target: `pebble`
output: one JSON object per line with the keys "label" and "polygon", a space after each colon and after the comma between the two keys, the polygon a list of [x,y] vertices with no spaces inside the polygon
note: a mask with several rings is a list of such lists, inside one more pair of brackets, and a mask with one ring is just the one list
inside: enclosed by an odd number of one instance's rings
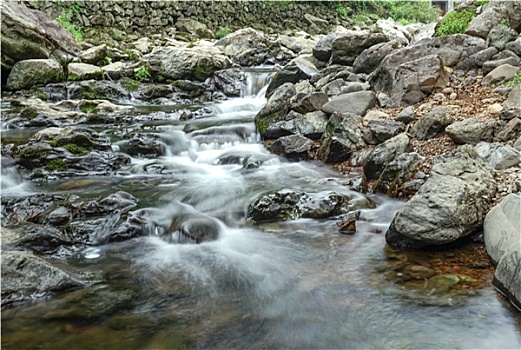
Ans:
{"label": "pebble", "polygon": [[450,94],[454,93],[454,89],[451,87],[446,87],[448,88],[444,88],[442,91],[442,93],[446,94]]}
{"label": "pebble", "polygon": [[457,98],[457,94],[454,92],[450,94],[449,99],[452,100],[456,100]]}
{"label": "pebble", "polygon": [[500,113],[503,109],[502,105],[498,103],[495,103],[491,105],[487,108],[487,111],[491,114],[492,114],[496,115]]}

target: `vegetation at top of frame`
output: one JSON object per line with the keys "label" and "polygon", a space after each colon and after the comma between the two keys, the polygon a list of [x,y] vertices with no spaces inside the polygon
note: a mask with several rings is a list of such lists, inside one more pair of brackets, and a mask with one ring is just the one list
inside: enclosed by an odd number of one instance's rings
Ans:
{"label": "vegetation at top of frame", "polygon": [[364,22],[370,19],[376,20],[379,19],[385,19],[390,17],[394,20],[403,24],[414,23],[418,22],[427,23],[434,22],[440,13],[439,9],[431,4],[429,0],[413,1],[408,1],[390,0],[386,1],[376,0],[368,0],[364,1],[346,1],[338,2],[336,6],[336,11],[339,16],[344,17],[351,13],[356,22]]}
{"label": "vegetation at top of frame", "polygon": [[82,42],[84,39],[84,34],[82,29],[71,22],[73,14],[77,13],[81,13],[81,9],[76,2],[72,3],[67,9],[65,5],[61,0],[56,3],[63,8],[59,16],[55,20],[65,29],[71,33],[74,38],[76,42]]}
{"label": "vegetation at top of frame", "polygon": [[472,19],[476,16],[476,11],[479,6],[483,6],[489,2],[489,0],[478,0],[471,5],[467,7],[454,10],[455,11],[448,12],[438,24],[435,29],[435,36],[444,36],[456,34],[460,34],[464,33]]}

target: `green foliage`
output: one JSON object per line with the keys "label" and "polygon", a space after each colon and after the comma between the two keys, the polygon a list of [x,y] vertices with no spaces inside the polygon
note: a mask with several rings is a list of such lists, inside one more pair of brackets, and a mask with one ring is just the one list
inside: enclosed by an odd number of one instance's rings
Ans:
{"label": "green foliage", "polygon": [[439,9],[436,7],[431,5],[430,1],[423,0],[419,1],[391,1],[367,0],[365,1],[353,1],[348,2],[349,6],[354,12],[354,21],[359,23],[364,22],[371,18],[376,20],[382,18],[386,18],[390,17],[394,20],[401,23],[413,23],[418,22],[427,23],[434,22],[439,15]]}
{"label": "green foliage", "polygon": [[123,39],[123,32],[115,28],[113,28],[112,31],[112,38],[117,41],[122,41]]}
{"label": "green foliage", "polygon": [[129,56],[129,60],[133,62],[137,62],[139,59],[140,58],[136,51],[137,50],[124,49],[123,52]]}
{"label": "green foliage", "polygon": [[20,150],[19,154],[18,154],[20,158],[29,158],[33,159],[36,158],[43,159],[47,158],[47,154],[46,152],[41,150],[34,146],[29,146]]}
{"label": "green foliage", "polygon": [[220,39],[226,36],[231,32],[229,28],[227,27],[222,27],[215,33],[215,37],[218,39]]}
{"label": "green foliage", "polygon": [[88,151],[83,147],[79,146],[75,144],[67,144],[62,147],[71,153],[76,154],[86,153],[84,152]]}
{"label": "green foliage", "polygon": [[129,91],[134,92],[132,91],[137,91],[139,87],[141,84],[137,81],[127,77],[122,77],[119,82],[123,87]]}
{"label": "green foliage", "polygon": [[61,159],[57,159],[59,158],[51,160],[45,167],[45,170],[50,171],[63,171],[67,170],[68,167],[66,163]]}
{"label": "green foliage", "polygon": [[505,26],[510,27],[510,23],[509,19],[504,19],[500,21],[500,25],[501,24]]}
{"label": "green foliage", "polygon": [[93,111],[97,106],[97,104],[90,101],[83,101],[79,104],[79,108],[83,113],[87,113]]}
{"label": "green foliage", "polygon": [[435,36],[444,36],[464,33],[468,26],[468,25],[475,15],[475,11],[471,10],[464,10],[462,11],[452,11],[446,14],[436,27],[435,32]]}
{"label": "green foliage", "polygon": [[338,5],[336,9],[336,13],[340,16],[344,18],[347,17],[347,11],[345,7],[341,5]]}
{"label": "green foliage", "polygon": [[37,94],[37,98],[38,98],[43,101],[47,101],[48,97],[47,94],[46,94],[42,92],[41,92]]}
{"label": "green foliage", "polygon": [[151,76],[150,67],[148,64],[144,64],[146,65],[142,65],[136,72],[135,75],[135,79],[142,82],[147,82],[151,80]]}
{"label": "green foliage", "polygon": [[55,19],[62,27],[71,33],[71,34],[74,38],[76,42],[80,42],[84,41],[83,30],[71,22],[72,15],[73,13],[71,10],[63,9],[60,15],[60,16]]}
{"label": "green foliage", "polygon": [[514,77],[507,82],[507,86],[513,87],[521,84],[521,74],[519,71]]}

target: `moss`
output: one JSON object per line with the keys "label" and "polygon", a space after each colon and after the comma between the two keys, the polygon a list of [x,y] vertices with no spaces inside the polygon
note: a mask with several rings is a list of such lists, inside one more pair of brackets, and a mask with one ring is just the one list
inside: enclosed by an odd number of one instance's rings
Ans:
{"label": "moss", "polygon": [[79,108],[81,112],[87,113],[93,111],[97,106],[97,104],[90,101],[84,101],[79,104]]}
{"label": "moss", "polygon": [[67,144],[62,147],[71,153],[76,154],[81,154],[87,152],[87,150],[83,147],[79,146],[75,144]]}
{"label": "moss", "polygon": [[119,81],[122,87],[123,86],[126,90],[131,91],[137,91],[141,83],[137,81],[127,77],[124,77],[119,80]]}
{"label": "moss", "polygon": [[261,119],[256,122],[257,131],[262,135],[264,135],[266,132],[269,125],[269,123],[267,119]]}
{"label": "moss", "polygon": [[194,77],[199,80],[204,80],[208,77],[212,75],[212,74],[215,70],[215,68],[211,63],[206,61],[207,60],[201,60],[195,68],[194,73]]}
{"label": "moss", "polygon": [[30,120],[36,118],[38,115],[38,113],[35,108],[31,107],[26,107],[28,108],[25,108],[21,111],[20,116],[21,117],[25,119],[29,119]]}
{"label": "moss", "polygon": [[66,163],[61,159],[53,159],[45,166],[45,170],[50,171],[64,171],[68,169],[68,167]]}
{"label": "moss", "polygon": [[21,107],[22,105],[21,101],[17,100],[12,100],[11,102],[11,106],[14,107]]}
{"label": "moss", "polygon": [[18,155],[20,158],[43,159],[47,158],[48,154],[46,152],[35,146],[27,146],[19,151]]}
{"label": "moss", "polygon": [[86,121],[87,124],[106,124],[110,122],[110,121],[106,116],[95,113],[88,115]]}
{"label": "moss", "polygon": [[94,85],[96,84],[89,84],[83,88],[78,97],[81,99],[93,100],[100,99],[106,99],[107,97],[105,93],[100,89],[99,89]]}
{"label": "moss", "polygon": [[37,94],[37,98],[38,98],[43,101],[47,101],[48,97],[47,94],[46,94],[42,92],[41,92]]}

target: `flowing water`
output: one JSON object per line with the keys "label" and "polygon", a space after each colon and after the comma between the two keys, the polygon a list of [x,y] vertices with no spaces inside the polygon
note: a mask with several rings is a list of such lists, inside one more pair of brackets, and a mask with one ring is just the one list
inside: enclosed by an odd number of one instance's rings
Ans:
{"label": "flowing water", "polygon": [[[130,126],[158,135],[167,151],[165,156],[155,159],[134,159],[128,168],[111,178],[65,179],[36,186],[25,183],[7,159],[2,166],[2,191],[5,196],[44,192],[93,196],[123,190],[135,195],[153,217],[148,236],[124,242],[95,246],[79,251],[64,262],[102,282],[89,287],[2,311],[2,349],[109,349],[252,348],[519,348],[521,344],[518,316],[492,288],[490,271],[482,272],[481,283],[442,293],[432,293],[424,280],[402,283],[388,273],[397,262],[434,266],[454,258],[454,253],[432,253],[415,256],[393,252],[386,247],[383,233],[402,203],[382,196],[365,196],[349,190],[346,185],[355,175],[342,175],[321,164],[310,162],[290,163],[266,151],[256,134],[253,119],[265,102],[264,93],[269,71],[248,71],[249,83],[243,96],[211,105],[212,112],[203,117],[184,122],[170,121]],[[362,211],[356,235],[340,235],[335,220],[302,219],[255,225],[246,219],[247,208],[260,194],[286,188],[298,189],[311,193],[335,191],[372,204]],[[217,220],[219,239],[201,244],[184,244],[182,237],[164,238],[171,221],[187,215],[198,215]],[[107,218],[107,225],[99,228],[100,243],[106,235],[114,216]],[[2,137],[17,137],[4,129]],[[141,106],[142,111],[155,109]]]}

